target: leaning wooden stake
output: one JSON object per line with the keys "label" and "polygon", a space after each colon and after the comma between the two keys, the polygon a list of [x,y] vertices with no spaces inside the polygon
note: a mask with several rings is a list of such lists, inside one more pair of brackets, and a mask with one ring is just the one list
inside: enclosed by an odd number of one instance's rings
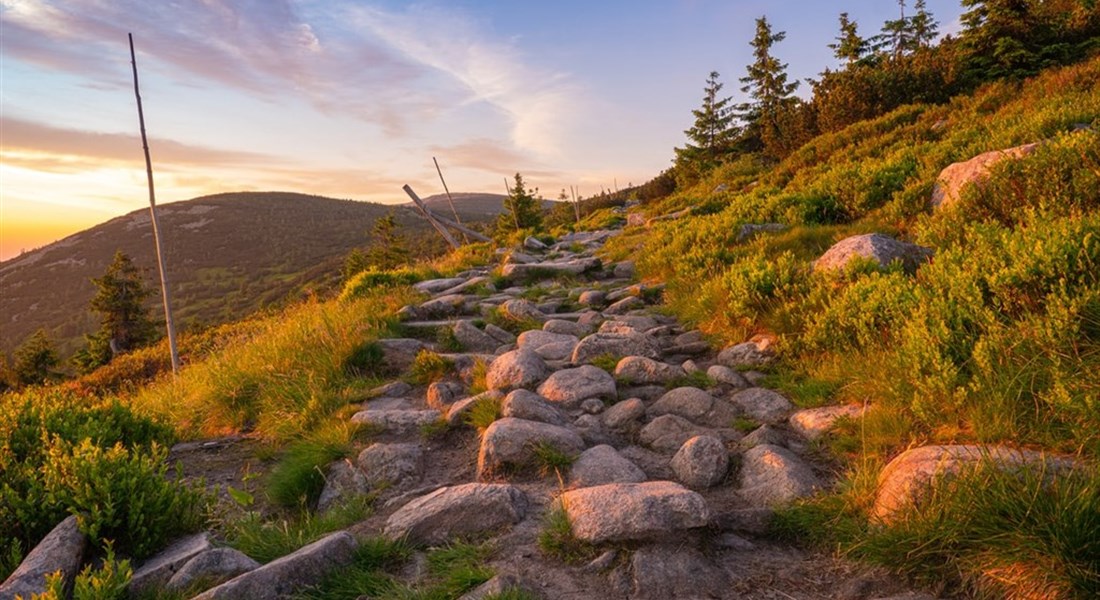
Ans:
{"label": "leaning wooden stake", "polygon": [[[442,173],[438,162],[434,156],[433,159],[433,163],[434,163],[446,193],[447,199],[456,223],[460,225],[462,224],[456,209],[450,192]],[[469,241],[464,232],[464,241],[468,242]]]}
{"label": "leaning wooden stake", "polygon": [[171,359],[173,374],[178,375],[180,367],[180,361],[176,343],[174,323],[172,315],[170,297],[170,288],[166,271],[159,231],[155,199],[154,185],[150,154],[147,139],[142,106],[138,82],[138,75],[132,34],[128,34],[134,83],[134,88],[138,112],[140,129],[146,165],[152,228],[157,258]]}
{"label": "leaning wooden stake", "polygon": [[421,213],[428,221],[453,248],[457,249],[461,246],[455,239],[435,217],[431,211],[427,209],[423,202],[416,194],[409,185],[405,184],[403,189],[410,197],[419,209]]}
{"label": "leaning wooden stake", "polygon": [[520,230],[520,226],[518,218],[518,213],[515,202],[511,197],[512,191],[509,185],[507,178],[504,178],[506,193],[506,205],[512,214],[516,230]]}
{"label": "leaning wooden stake", "polygon": [[572,195],[575,215],[576,221],[579,224],[581,220],[580,204],[573,186],[571,184],[570,189]]}

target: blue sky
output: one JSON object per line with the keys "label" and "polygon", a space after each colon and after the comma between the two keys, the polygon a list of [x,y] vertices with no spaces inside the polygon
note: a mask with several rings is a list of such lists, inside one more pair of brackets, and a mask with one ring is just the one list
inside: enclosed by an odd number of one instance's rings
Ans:
{"label": "blue sky", "polygon": [[[774,49],[796,79],[811,77],[835,63],[826,45],[836,36],[838,13],[848,11],[868,36],[899,11],[889,0],[811,1],[684,0],[616,2],[394,2],[298,0],[0,0],[0,258],[4,259],[147,204],[125,33],[134,32],[160,203],[225,191],[284,190],[389,203],[405,201],[400,186],[408,182],[424,196],[442,191],[430,159],[438,157],[453,191],[499,191],[506,176],[519,171],[548,198],[573,184],[585,195],[645,180],[667,167],[700,101],[707,73],[719,70],[727,94],[740,98],[737,81],[750,61],[755,18],[764,15],[789,37]],[[942,32],[956,31],[960,9],[956,1],[929,0]]]}

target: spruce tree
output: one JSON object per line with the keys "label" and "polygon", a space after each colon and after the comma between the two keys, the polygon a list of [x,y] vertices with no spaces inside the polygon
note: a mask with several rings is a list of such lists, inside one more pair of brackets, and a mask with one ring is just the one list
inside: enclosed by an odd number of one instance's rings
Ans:
{"label": "spruce tree", "polygon": [[103,277],[92,280],[98,290],[91,302],[91,309],[101,315],[101,327],[97,333],[85,337],[87,346],[74,357],[74,361],[82,372],[89,372],[100,366],[108,363],[116,355],[127,352],[151,343],[156,338],[156,332],[144,302],[152,293],[145,285],[141,272],[126,254],[118,250]]}
{"label": "spruce tree", "polygon": [[797,106],[797,100],[792,95],[799,85],[798,81],[788,82],[787,66],[772,55],[771,50],[773,45],[785,39],[785,32],[773,33],[766,17],[756,19],[756,34],[750,45],[754,48],[754,62],[747,67],[747,75],[739,80],[745,84],[740,91],[749,94],[751,101],[738,106],[738,116],[746,126],[745,137],[766,145],[769,140],[781,140],[785,133],[783,128],[792,122],[792,113]]}
{"label": "spruce tree", "polygon": [[908,21],[908,40],[912,51],[930,47],[938,35],[938,23],[927,9],[925,0],[916,0],[914,5],[915,13]]}
{"label": "spruce tree", "polygon": [[39,329],[36,333],[21,344],[14,354],[14,363],[12,370],[19,384],[24,385],[36,385],[44,383],[52,375],[52,370],[60,363],[53,345],[44,329]]}
{"label": "spruce tree", "polygon": [[516,173],[513,186],[509,188],[509,194],[504,201],[504,211],[498,218],[497,227],[498,231],[510,232],[522,229],[539,229],[542,224],[542,213],[539,201],[536,197],[537,190],[527,189],[520,173]]}
{"label": "spruce tree", "polygon": [[701,173],[707,171],[717,165],[723,155],[728,152],[736,131],[733,125],[734,116],[729,97],[720,98],[719,93],[724,85],[718,81],[719,73],[713,70],[709,75],[704,88],[703,106],[692,111],[695,121],[692,127],[684,132],[689,139],[684,148],[675,148],[677,166]]}
{"label": "spruce tree", "polygon": [[883,25],[880,34],[874,37],[872,43],[873,49],[877,52],[890,55],[896,59],[903,55],[909,44],[909,19],[905,16],[906,0],[898,0],[900,15],[899,19],[887,20]]}
{"label": "spruce tree", "polygon": [[840,35],[836,39],[836,43],[828,45],[829,49],[834,50],[834,54],[837,59],[845,61],[849,66],[863,58],[868,49],[868,42],[858,34],[858,23],[849,19],[849,13],[845,12],[839,15]]}

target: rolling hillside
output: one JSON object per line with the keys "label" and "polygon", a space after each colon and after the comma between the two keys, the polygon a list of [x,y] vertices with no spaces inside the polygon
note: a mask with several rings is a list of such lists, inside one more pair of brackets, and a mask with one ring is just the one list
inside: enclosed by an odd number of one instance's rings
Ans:
{"label": "rolling hillside", "polygon": [[[373,221],[393,210],[408,236],[430,232],[426,223],[407,208],[289,193],[267,192],[219,194],[161,206],[160,216],[177,319],[180,329],[234,320],[260,308],[278,303],[297,293],[324,290],[338,279],[342,257],[353,247],[365,245]],[[143,208],[0,264],[0,351],[9,352],[39,328],[46,328],[64,358],[81,346],[83,334],[93,331],[99,323],[87,307],[95,289],[90,279],[102,275],[116,250],[124,251],[146,270],[149,286],[156,285],[155,257],[148,211]],[[464,222],[491,219],[494,202],[499,213],[500,197],[483,194],[459,194],[456,203]],[[432,249],[441,242],[431,234],[419,248]],[[434,197],[427,199],[433,206],[446,205],[445,199]],[[466,196],[479,200],[467,204]]]}

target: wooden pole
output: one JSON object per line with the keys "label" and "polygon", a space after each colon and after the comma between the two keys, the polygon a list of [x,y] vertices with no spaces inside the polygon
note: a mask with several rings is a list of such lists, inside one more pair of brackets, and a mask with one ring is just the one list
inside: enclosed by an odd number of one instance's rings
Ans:
{"label": "wooden pole", "polygon": [[152,229],[157,258],[171,359],[173,374],[179,376],[180,362],[176,341],[174,323],[171,309],[170,290],[159,232],[158,221],[155,200],[154,184],[150,153],[147,138],[138,80],[138,73],[136,65],[136,57],[132,34],[128,34],[135,91],[147,176]]}
{"label": "wooden pole", "polygon": [[511,201],[511,190],[507,178],[504,179],[506,194],[506,205],[510,210],[512,214],[516,230],[520,230],[520,226],[518,218],[518,212],[514,201]]}
{"label": "wooden pole", "polygon": [[[447,199],[456,223],[461,225],[461,221],[457,212],[450,192],[442,173],[438,162],[433,155],[433,163],[434,163],[446,193]],[[468,244],[469,241],[464,231],[463,233],[464,239]]]}
{"label": "wooden pole", "polygon": [[413,200],[423,215],[429,222],[454,249],[460,248],[460,245],[441,223],[435,219],[434,215],[429,211],[422,201],[416,194],[409,185],[405,184],[403,189]]}
{"label": "wooden pole", "polygon": [[570,189],[572,195],[575,215],[576,220],[579,225],[581,220],[580,207],[576,192],[571,184]]}

